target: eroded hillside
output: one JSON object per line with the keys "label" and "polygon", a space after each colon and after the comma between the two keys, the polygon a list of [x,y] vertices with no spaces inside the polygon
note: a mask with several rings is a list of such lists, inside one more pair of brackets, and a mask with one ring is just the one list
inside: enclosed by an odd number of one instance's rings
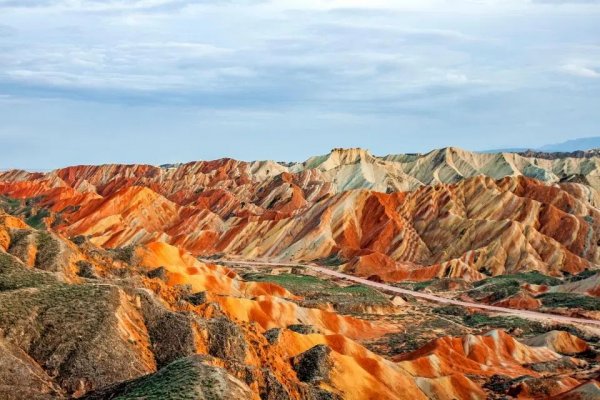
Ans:
{"label": "eroded hillside", "polygon": [[[528,154],[477,154],[451,148],[420,155],[374,156],[362,149],[338,150],[302,163],[244,162],[228,159],[158,167],[142,165],[76,166],[45,173],[10,171],[0,174],[0,376],[0,398],[179,399],[383,399],[594,398],[599,392],[599,332],[594,325],[552,318],[553,314],[591,320],[600,319],[599,259],[600,219],[596,154],[555,156]],[[313,264],[413,291],[402,296],[340,279],[306,266]],[[473,303],[549,314],[541,320],[470,308]],[[440,299],[461,300],[462,307],[414,298],[419,292],[433,293]]]}
{"label": "eroded hillside", "polygon": [[[594,383],[597,366],[594,331],[571,329],[581,337],[564,331],[556,333],[554,325],[537,325],[519,340],[502,330],[478,329],[466,323],[451,322],[455,329],[443,328],[441,313],[432,312],[429,305],[330,280],[299,270],[261,270],[242,278],[235,269],[201,262],[185,251],[161,242],[110,250],[101,249],[81,236],[68,240],[58,233],[30,228],[23,220],[5,214],[0,217],[0,320],[2,372],[0,376],[0,397],[10,399],[32,398],[145,399],[374,399],[487,398],[505,393],[542,393],[556,395]],[[429,324],[438,328],[424,337],[413,329]],[[425,341],[414,349],[397,347],[399,342]]]}
{"label": "eroded hillside", "polygon": [[[509,153],[496,155],[469,153],[452,148],[426,154],[377,158],[362,150],[334,150],[331,154],[289,166],[271,162],[248,163],[227,159],[160,168],[141,165],[115,165],[71,167],[44,174],[13,171],[0,174],[0,193],[6,197],[7,206],[39,226],[45,222],[68,237],[84,235],[97,245],[109,248],[163,241],[184,249],[196,255],[303,261],[324,260],[361,275],[375,275],[387,281],[426,280],[435,277],[460,277],[471,281],[501,274],[536,270],[554,276],[578,273],[598,263],[600,234],[599,197],[590,180],[570,179],[575,170],[594,176],[596,158],[535,159]],[[543,180],[530,178],[525,166],[535,165],[549,176]],[[391,178],[405,183],[385,187],[373,186],[368,182],[389,183]],[[510,168],[501,167],[510,158]],[[395,192],[394,188],[415,189]]]}

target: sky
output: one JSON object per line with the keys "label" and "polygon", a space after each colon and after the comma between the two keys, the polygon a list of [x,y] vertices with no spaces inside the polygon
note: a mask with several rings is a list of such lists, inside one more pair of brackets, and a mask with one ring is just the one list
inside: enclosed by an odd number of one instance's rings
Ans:
{"label": "sky", "polygon": [[0,0],[0,168],[49,169],[67,165],[117,162],[157,164],[226,157],[248,160],[264,159],[299,161],[337,147],[363,147],[378,155],[425,151],[449,145],[472,150],[539,146],[581,137],[600,136],[600,0],[240,0]]}

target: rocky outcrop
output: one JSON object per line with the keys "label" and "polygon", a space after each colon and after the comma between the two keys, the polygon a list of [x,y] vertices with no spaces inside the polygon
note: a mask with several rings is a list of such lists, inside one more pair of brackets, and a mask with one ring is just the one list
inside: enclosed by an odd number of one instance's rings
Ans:
{"label": "rocky outcrop", "polygon": [[291,400],[290,394],[284,386],[277,379],[271,371],[267,369],[263,369],[262,372],[264,383],[260,392],[260,396],[261,400]]}
{"label": "rocky outcrop", "polygon": [[577,380],[570,378],[559,378],[555,377],[545,378],[521,377],[511,381],[511,385],[505,393],[514,398],[549,398],[558,394],[565,392],[565,389],[573,388],[579,384]]}
{"label": "rocky outcrop", "polygon": [[198,325],[202,323],[194,314],[182,312],[173,312],[167,309],[155,298],[153,294],[141,290],[137,296],[140,300],[142,313],[158,369],[178,359],[184,357],[194,354],[197,348],[196,339],[196,333],[198,329]]}
{"label": "rocky outcrop", "polygon": [[517,309],[532,310],[536,310],[540,308],[542,304],[540,300],[535,298],[529,294],[525,292],[519,292],[519,293],[494,303],[492,304],[495,306],[507,308]]}
{"label": "rocky outcrop", "polygon": [[554,330],[537,336],[525,339],[521,341],[529,346],[538,347],[546,347],[558,353],[569,355],[573,355],[585,352],[591,349],[589,345],[583,340],[565,331],[558,331]]}
{"label": "rocky outcrop", "polygon": [[267,340],[270,344],[276,344],[278,341],[282,332],[282,328],[273,328],[266,331],[265,331],[264,335]]}
{"label": "rocky outcrop", "polygon": [[329,356],[331,349],[325,345],[317,345],[291,359],[292,365],[297,374],[299,380],[303,382],[313,383],[317,383],[329,380],[331,369],[334,366]]}
{"label": "rocky outcrop", "polygon": [[196,306],[207,303],[207,295],[206,291],[201,291],[203,292],[192,293],[188,295],[185,296],[184,299],[185,300],[192,304]]}
{"label": "rocky outcrop", "polygon": [[17,346],[5,340],[0,340],[0,398],[8,400],[32,399],[32,400],[55,399],[62,399],[66,394],[61,390],[38,364],[25,352]]}
{"label": "rocky outcrop", "polygon": [[[575,280],[552,288],[549,290],[552,292],[562,292],[573,293],[586,294],[597,297],[600,297],[600,274],[596,272],[591,271],[591,276],[584,279]],[[589,270],[584,272],[590,272]]]}
{"label": "rocky outcrop", "polygon": [[287,329],[291,330],[298,333],[304,334],[308,334],[321,333],[315,327],[311,325],[297,324],[287,325]]}
{"label": "rocky outcrop", "polygon": [[222,359],[243,363],[246,357],[247,347],[244,334],[236,324],[225,318],[215,318],[207,321],[208,339],[208,350],[209,354]]}
{"label": "rocky outcrop", "polygon": [[554,400],[591,400],[595,399],[600,398],[600,383],[595,381],[591,381],[581,385],[571,390],[553,397]]}
{"label": "rocky outcrop", "polygon": [[[530,374],[533,376],[537,375],[526,365],[555,361],[561,358],[557,353],[547,348],[541,348],[529,347],[520,343],[505,332],[499,330],[495,330],[481,336],[471,335],[453,338],[447,337],[436,340],[413,352],[401,355],[395,358],[403,367],[417,375],[435,377],[457,373],[487,375],[501,374],[512,377]],[[495,364],[497,368],[489,369],[483,365]]]}

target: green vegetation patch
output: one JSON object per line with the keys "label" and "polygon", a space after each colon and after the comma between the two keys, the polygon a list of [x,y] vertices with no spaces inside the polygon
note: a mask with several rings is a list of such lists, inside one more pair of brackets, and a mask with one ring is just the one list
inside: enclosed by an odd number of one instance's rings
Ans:
{"label": "green vegetation patch", "polygon": [[43,219],[51,215],[49,209],[35,207],[35,204],[40,201],[40,198],[32,198],[24,200],[11,198],[6,196],[0,196],[0,208],[9,214],[22,217],[28,225],[35,229],[45,229],[46,227]]}
{"label": "green vegetation patch", "polygon": [[129,387],[124,389],[122,394],[117,396],[116,399],[125,400],[132,399],[163,399],[194,400],[198,398],[198,394],[195,390],[201,379],[208,389],[216,384],[208,377],[201,377],[200,371],[192,366],[188,359],[181,359],[174,362],[155,374],[140,378],[132,383]]}
{"label": "green vegetation patch", "polygon": [[404,288],[411,290],[417,291],[421,291],[427,288],[437,282],[438,282],[438,279],[433,279],[431,280],[415,282],[408,281],[400,282],[393,283],[393,286]]}
{"label": "green vegetation patch", "polygon": [[363,342],[371,351],[391,356],[417,350],[433,340],[445,336],[462,336],[469,333],[471,330],[460,323],[460,317],[450,317],[439,314],[430,314],[424,319],[417,321],[411,318],[410,322],[405,320],[406,315],[399,315],[397,320],[404,323],[405,328],[399,331],[387,334],[371,341]]}
{"label": "green vegetation patch", "polygon": [[593,297],[571,293],[546,293],[538,297],[542,302],[543,306],[551,308],[576,308],[585,310],[596,311],[600,310],[600,299]]}
{"label": "green vegetation patch", "polygon": [[523,335],[538,334],[547,332],[547,330],[542,323],[512,316],[491,316],[481,313],[475,313],[463,317],[462,319],[464,324],[470,327],[477,328],[488,328],[510,330],[519,328]]}
{"label": "green vegetation patch", "polygon": [[443,315],[456,316],[465,317],[469,314],[468,310],[464,307],[459,306],[455,305],[446,305],[444,306],[437,307],[432,310],[432,311],[437,314]]}
{"label": "green vegetation patch", "polygon": [[319,265],[330,267],[335,267],[344,264],[346,261],[338,255],[337,254],[333,254],[329,256],[329,257],[318,260],[316,260]]}
{"label": "green vegetation patch", "polygon": [[567,281],[571,282],[575,282],[583,280],[591,277],[595,275],[600,273],[600,270],[585,270],[576,275],[574,275],[566,279]]}
{"label": "green vegetation patch", "polygon": [[413,290],[420,291],[421,291],[430,286],[436,282],[436,280],[429,280],[427,281],[417,282],[413,284]]}
{"label": "green vegetation patch", "polygon": [[4,253],[0,253],[0,292],[3,291],[12,290],[30,287],[36,287],[56,283],[57,279],[54,275],[45,272],[30,270],[23,266],[14,258],[8,254]]}
{"label": "green vegetation patch", "polygon": [[60,251],[60,246],[58,240],[49,233],[45,231],[39,231],[36,238],[37,242],[37,250],[35,264],[36,267],[42,269],[49,270],[54,262]]}
{"label": "green vegetation patch", "polygon": [[121,400],[137,400],[141,399],[152,400],[194,400],[198,399],[215,400],[227,397],[228,390],[224,371],[216,367],[203,364],[203,356],[197,355],[176,360],[157,372],[89,394],[85,397],[90,400],[110,399]]}
{"label": "green vegetation patch", "polygon": [[319,290],[324,290],[333,286],[334,285],[326,281],[313,276],[292,274],[282,274],[274,275],[259,273],[248,273],[243,274],[243,278],[248,281],[263,282],[270,282],[282,286],[296,294],[300,295],[310,293]]}
{"label": "green vegetation patch", "polygon": [[360,285],[354,285],[343,287],[337,285],[329,281],[312,276],[307,275],[287,274],[272,275],[257,273],[249,273],[242,275],[244,279],[250,281],[275,283],[287,289],[293,293],[304,297],[308,300],[320,300],[329,302],[333,304],[340,304],[361,302],[366,305],[375,305],[388,303],[387,297],[375,290],[366,286]]}
{"label": "green vegetation patch", "polygon": [[118,315],[122,301],[121,291],[116,287],[109,285],[72,285],[57,283],[34,288],[0,292],[0,330],[7,339],[24,349],[28,349],[28,354],[45,368],[67,392],[71,393],[81,388],[82,383],[96,387],[103,386],[111,382],[122,381],[141,374],[147,371],[140,355],[133,342],[123,337]]}
{"label": "green vegetation patch", "polygon": [[474,288],[468,292],[469,296],[475,299],[480,300],[486,299],[487,301],[494,302],[507,298],[519,293],[521,285],[525,283],[539,285],[554,286],[563,283],[560,279],[542,274],[536,271],[530,272],[491,277],[474,283]]}
{"label": "green vegetation patch", "polygon": [[35,229],[45,229],[46,227],[45,223],[44,223],[43,219],[49,216],[50,216],[50,212],[46,209],[41,209],[36,212],[38,213],[33,213],[28,217],[25,218],[25,222],[30,226]]}
{"label": "green vegetation patch", "polygon": [[[30,324],[29,315],[35,310],[36,318],[45,323],[52,321],[62,324],[69,322],[74,323],[70,327],[70,334],[95,331],[89,327],[98,329],[107,317],[115,310],[119,299],[112,288],[92,285],[71,285],[60,283],[54,283],[50,281],[48,285],[38,286],[38,290],[33,291],[26,296],[17,292],[3,292],[0,296],[0,307],[3,311],[0,315],[0,327],[15,327],[21,324]],[[108,307],[109,303],[114,303],[115,307]],[[49,275],[44,272],[38,275]]]}
{"label": "green vegetation patch", "polygon": [[4,210],[6,212],[10,214],[14,214],[16,212],[22,207],[22,203],[20,199],[15,199],[2,195],[0,195],[0,208]]}
{"label": "green vegetation patch", "polygon": [[512,279],[492,281],[485,285],[478,286],[478,287],[469,291],[468,295],[473,298],[479,300],[486,299],[491,302],[495,302],[505,298],[510,297],[516,294],[520,291],[520,282]]}
{"label": "green vegetation patch", "polygon": [[553,286],[561,284],[563,282],[560,279],[546,275],[542,274],[536,270],[531,272],[521,273],[505,275],[501,275],[488,278],[474,283],[474,286],[478,287],[483,285],[490,284],[502,281],[512,281],[512,280],[523,283],[527,283],[531,284]]}

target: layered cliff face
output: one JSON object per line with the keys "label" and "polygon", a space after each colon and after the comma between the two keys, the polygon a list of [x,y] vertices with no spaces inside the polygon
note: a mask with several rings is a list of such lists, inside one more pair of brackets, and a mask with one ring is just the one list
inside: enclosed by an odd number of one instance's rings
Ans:
{"label": "layered cliff face", "polygon": [[[476,154],[453,149],[445,149],[424,155],[411,155],[377,158],[362,150],[340,150],[291,166],[270,162],[247,163],[228,159],[166,167],[118,165],[70,167],[45,174],[14,171],[0,174],[0,193],[10,198],[24,200],[18,207],[30,219],[42,213],[52,227],[68,236],[85,235],[98,245],[112,247],[161,241],[183,248],[196,255],[207,256],[222,254],[251,259],[264,258],[280,260],[334,260],[346,270],[365,276],[375,275],[386,281],[425,280],[437,277],[459,277],[470,280],[501,274],[535,270],[557,276],[582,272],[598,262],[599,221],[598,196],[594,186],[568,180],[576,168],[593,177],[595,158],[535,159],[512,154]],[[522,175],[532,164],[546,172],[541,181]],[[416,189],[411,191],[392,191],[396,189]]]}
{"label": "layered cliff face", "polygon": [[[51,230],[34,230],[19,218],[4,214],[0,215],[0,361],[6,366],[0,373],[0,397],[9,399],[112,398],[135,399],[408,399],[484,399],[499,394],[534,392],[551,394],[576,393],[594,382],[591,364],[578,356],[592,351],[585,341],[565,332],[533,336],[520,342],[503,331],[493,330],[487,333],[466,330],[464,336],[450,337],[445,335],[414,351],[390,355],[376,350],[375,342],[394,343],[395,336],[413,328],[395,316],[419,309],[422,305],[393,301],[383,294],[323,281],[319,277],[275,272],[285,287],[268,281],[245,280],[232,268],[200,262],[186,251],[160,241],[138,246],[106,250],[79,236],[70,240]],[[357,294],[359,304],[373,303],[373,308],[366,311],[351,307],[352,315],[339,311]],[[316,307],[321,297],[330,305]]]}

